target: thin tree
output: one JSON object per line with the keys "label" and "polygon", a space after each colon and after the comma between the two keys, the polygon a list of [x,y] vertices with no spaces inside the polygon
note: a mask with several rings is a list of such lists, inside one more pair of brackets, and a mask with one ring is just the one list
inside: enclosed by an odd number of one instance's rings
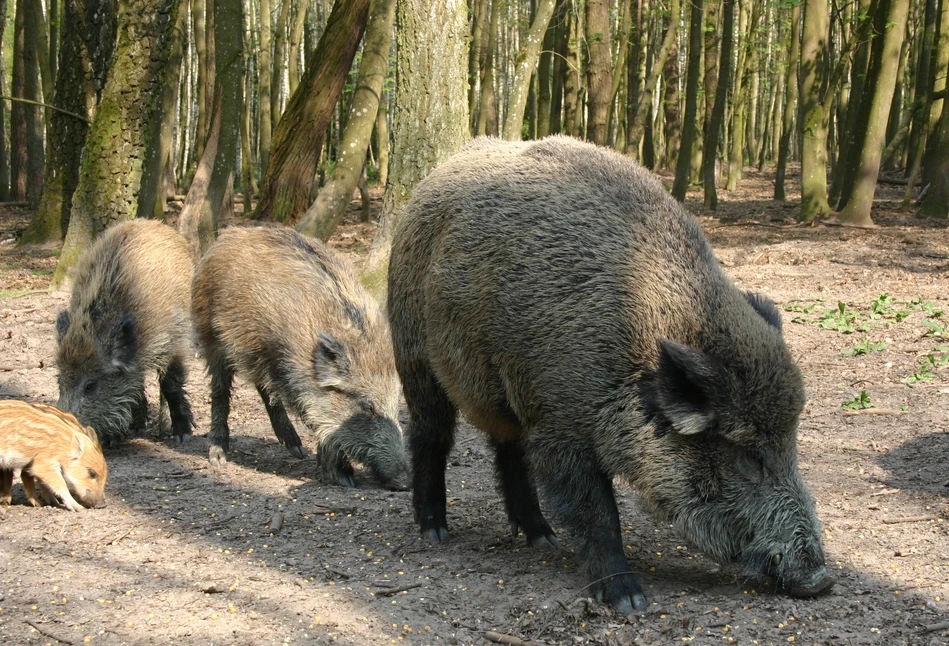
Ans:
{"label": "thin tree", "polygon": [[326,133],[367,22],[370,0],[336,0],[324,32],[296,92],[291,97],[274,133],[273,146],[267,173],[261,185],[261,196],[254,217],[288,223],[304,214],[311,203],[311,190]]}
{"label": "thin tree", "polygon": [[43,140],[43,121],[38,103],[42,99],[38,53],[38,42],[40,30],[40,21],[38,15],[42,6],[34,0],[17,0],[15,13],[12,88],[13,97],[24,101],[13,101],[10,117],[11,179],[11,196],[16,201],[28,201],[33,207],[38,204],[42,190],[43,171],[45,163]]}
{"label": "thin tree", "polygon": [[801,124],[802,136],[801,166],[802,170],[801,187],[802,197],[799,221],[808,222],[831,212],[828,200],[826,170],[827,166],[826,147],[829,113],[824,103],[829,65],[828,24],[829,9],[827,0],[805,0],[800,71]]}
{"label": "thin tree", "polygon": [[517,64],[510,90],[510,96],[503,131],[504,138],[508,140],[520,140],[521,136],[528,91],[531,79],[532,71],[536,66],[541,46],[548,25],[555,9],[556,0],[539,0],[533,23],[524,38],[521,49],[517,56]]}
{"label": "thin tree", "polygon": [[409,199],[416,184],[440,163],[459,150],[469,138],[467,91],[467,11],[465,3],[452,0],[400,0],[397,4],[399,35],[397,62],[399,81],[396,90],[393,130],[394,142],[389,185],[384,198],[381,222],[362,273],[363,284],[378,297],[384,295],[392,233],[405,202]]}
{"label": "thin tree", "polygon": [[686,101],[681,140],[676,166],[676,172],[671,194],[680,202],[684,202],[689,182],[691,162],[691,152],[696,135],[699,78],[701,74],[701,60],[703,28],[703,0],[691,0],[689,42],[686,83]]}
{"label": "thin tree", "polygon": [[[167,19],[177,11],[178,0],[126,0],[119,5],[118,36],[113,63],[85,144],[77,187],[74,193],[69,225],[61,256],[53,277],[53,285],[61,285],[79,256],[106,227],[116,222],[131,219],[139,215],[139,204],[145,204],[150,214],[156,195],[146,192],[141,160],[154,130],[159,127],[160,98],[163,87],[162,76],[171,48],[174,21]],[[151,178],[153,190],[157,190],[157,180]]]}
{"label": "thin tree", "polygon": [[324,240],[328,239],[342,217],[365,167],[366,153],[379,109],[379,102],[388,68],[389,52],[395,17],[396,0],[372,0],[370,7],[358,77],[340,147],[341,154],[327,181],[297,226],[298,231]]}
{"label": "thin tree", "polygon": [[270,0],[260,0],[259,48],[258,61],[258,92],[259,104],[258,135],[258,159],[260,167],[260,181],[263,182],[268,170],[272,144],[271,89],[272,62],[271,47],[271,17]]}
{"label": "thin tree", "polygon": [[725,108],[728,88],[730,84],[731,62],[733,43],[734,14],[735,0],[723,0],[722,30],[719,71],[717,80],[713,106],[706,130],[703,160],[704,208],[712,210],[717,209],[716,172],[717,150],[719,137],[724,121]]}
{"label": "thin tree", "polygon": [[798,94],[799,85],[797,79],[800,54],[801,12],[801,1],[791,4],[791,40],[785,86],[785,103],[784,107],[776,170],[774,193],[774,200],[782,201],[786,200],[785,185],[786,168],[789,156],[791,139]]}

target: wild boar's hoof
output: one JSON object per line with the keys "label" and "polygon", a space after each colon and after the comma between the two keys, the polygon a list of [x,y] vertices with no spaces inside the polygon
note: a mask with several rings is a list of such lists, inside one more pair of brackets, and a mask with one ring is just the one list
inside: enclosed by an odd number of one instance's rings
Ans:
{"label": "wild boar's hoof", "polygon": [[562,548],[554,533],[544,520],[545,529],[532,531],[531,529],[520,527],[517,521],[511,520],[511,535],[516,537],[520,529],[524,531],[528,544],[535,548],[547,550],[554,550]]}
{"label": "wild boar's hoof", "polygon": [[187,433],[180,435],[173,435],[172,438],[173,443],[177,445],[181,445],[186,443],[190,441],[191,437],[191,433]]}
{"label": "wild boar's hoof", "polygon": [[209,450],[209,461],[213,466],[222,467],[226,465],[227,461],[226,454],[222,447],[212,445]]}
{"label": "wild boar's hoof", "polygon": [[634,575],[627,573],[615,575],[599,582],[595,587],[595,598],[599,601],[607,604],[613,607],[618,611],[627,616],[647,610],[648,604]]}
{"label": "wild boar's hoof", "polygon": [[301,444],[293,446],[291,445],[287,445],[287,448],[290,454],[297,458],[302,459],[306,457],[306,453]]}
{"label": "wild boar's hoof", "polygon": [[448,528],[442,527],[440,528],[430,528],[422,531],[423,538],[428,541],[434,543],[447,543],[449,540]]}

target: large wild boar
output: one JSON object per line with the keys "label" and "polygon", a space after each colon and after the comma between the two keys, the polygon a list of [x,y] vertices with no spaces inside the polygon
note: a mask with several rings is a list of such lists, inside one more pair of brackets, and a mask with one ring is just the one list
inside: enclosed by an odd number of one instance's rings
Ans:
{"label": "large wild boar", "polygon": [[192,314],[197,342],[206,359],[211,379],[212,403],[209,459],[213,464],[225,464],[229,441],[228,417],[231,386],[235,372],[254,383],[265,405],[277,438],[298,458],[304,455],[300,440],[286,412],[295,412],[317,437],[319,462],[327,480],[354,487],[352,459],[366,465],[385,486],[404,489],[407,483],[407,464],[398,419],[400,387],[392,355],[389,327],[378,305],[360,285],[353,270],[321,243],[286,228],[243,228],[224,231],[199,264],[193,282]]}
{"label": "large wild boar", "polygon": [[158,370],[161,409],[167,401],[174,438],[182,442],[190,436],[194,422],[185,389],[186,372],[183,362],[190,348],[190,286],[193,270],[190,246],[176,231],[158,221],[138,219],[110,226],[78,261],[69,307],[59,315],[56,325],[58,341],[57,356],[59,395],[58,407],[75,415],[81,423],[94,428],[104,446],[127,437],[133,429],[144,427],[147,411],[143,379],[148,370]]}
{"label": "large wild boar", "polygon": [[414,509],[424,537],[435,542],[448,541],[444,471],[459,412],[490,437],[496,452],[496,469],[513,531],[520,527],[532,545],[550,548],[558,543],[540,510],[533,483],[536,478],[547,503],[573,533],[596,595],[628,615],[647,603],[624,555],[612,478],[618,475],[636,489],[649,510],[670,521],[699,548],[721,562],[734,563],[773,580],[793,596],[813,596],[828,590],[834,582],[826,567],[814,502],[797,470],[797,421],[805,402],[802,377],[783,340],[779,312],[767,297],[738,290],[721,270],[699,226],[647,171],[619,154],[562,136],[539,141],[512,143],[478,138],[418,185],[395,232],[389,271],[388,305],[396,362],[410,414],[408,437],[412,461]]}

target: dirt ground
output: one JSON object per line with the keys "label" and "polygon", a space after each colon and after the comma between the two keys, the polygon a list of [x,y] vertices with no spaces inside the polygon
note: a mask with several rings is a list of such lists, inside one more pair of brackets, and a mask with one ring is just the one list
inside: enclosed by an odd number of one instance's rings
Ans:
{"label": "dirt ground", "polygon": [[[879,229],[793,226],[797,195],[787,205],[772,202],[770,178],[750,171],[739,192],[724,194],[716,217],[698,215],[727,272],[742,287],[764,291],[784,309],[785,336],[806,377],[809,402],[800,423],[800,467],[817,500],[829,560],[839,579],[831,595],[804,601],[781,596],[737,570],[719,566],[637,508],[635,493],[616,482],[630,565],[644,586],[649,610],[627,619],[590,600],[569,537],[560,531],[563,551],[541,553],[510,536],[484,439],[467,426],[461,432],[447,472],[451,544],[436,547],[421,541],[413,521],[410,493],[383,490],[361,471],[357,490],[322,484],[311,459],[295,460],[276,442],[256,391],[240,382],[231,408],[232,450],[227,468],[213,469],[208,462],[209,391],[203,367],[193,359],[188,384],[197,420],[196,436],[182,447],[157,438],[157,384],[147,383],[153,417],[147,433],[106,454],[111,466],[106,507],[74,513],[57,508],[30,508],[18,483],[11,506],[0,509],[0,643],[207,644],[490,644],[789,644],[949,644],[949,233],[944,222],[918,221],[897,211],[900,188],[881,185],[874,215]],[[31,217],[27,211],[3,207],[0,220],[0,397],[55,402],[54,321],[69,295],[47,290],[58,249],[17,249],[14,242]],[[363,253],[376,225],[348,222],[333,239],[334,246],[353,256]],[[699,213],[698,193],[690,195],[690,209]]]}

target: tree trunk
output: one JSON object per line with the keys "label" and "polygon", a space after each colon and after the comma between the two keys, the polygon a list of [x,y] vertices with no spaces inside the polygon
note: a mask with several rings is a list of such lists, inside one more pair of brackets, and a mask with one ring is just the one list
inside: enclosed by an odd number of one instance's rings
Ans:
{"label": "tree trunk", "polygon": [[717,152],[719,135],[724,124],[724,116],[731,71],[731,60],[733,48],[733,36],[735,0],[723,0],[723,9],[720,65],[715,92],[714,103],[706,131],[705,146],[703,163],[704,207],[713,211],[717,208],[716,173]]}
{"label": "tree trunk", "polygon": [[476,134],[498,136],[498,125],[497,104],[494,83],[496,47],[499,25],[500,0],[491,0],[490,18],[487,45],[484,51],[484,58],[481,63],[481,93]]}
{"label": "tree trunk", "polygon": [[[162,77],[170,51],[178,0],[128,0],[119,7],[117,43],[110,72],[83,151],[78,185],[74,194],[68,231],[53,280],[54,285],[60,286],[79,256],[108,225],[136,217],[140,193],[144,182],[142,161],[147,146],[159,124]],[[146,201],[149,214],[155,197]]]}
{"label": "tree trunk", "polygon": [[801,54],[800,123],[802,134],[801,169],[801,183],[802,201],[798,221],[809,222],[832,211],[828,202],[826,174],[827,169],[826,146],[829,113],[823,101],[827,85],[827,72],[829,51],[828,42],[828,20],[829,10],[827,0],[805,0]]}
{"label": "tree trunk", "polygon": [[503,132],[506,140],[520,140],[528,91],[530,84],[532,72],[536,65],[542,42],[555,7],[555,0],[539,0],[534,20],[522,43],[521,49],[518,53],[517,58],[518,62],[510,90],[510,99],[507,110]]}
{"label": "tree trunk", "polygon": [[586,138],[596,144],[605,145],[607,140],[607,125],[609,110],[611,83],[611,50],[609,12],[610,6],[608,0],[587,0],[585,4],[585,18],[584,27],[586,42],[585,74],[587,86],[587,123]]}
{"label": "tree trunk", "polygon": [[638,101],[640,96],[641,79],[645,76],[642,69],[642,45],[643,35],[648,32],[643,29],[642,20],[643,14],[642,10],[643,0],[631,0],[628,10],[631,14],[631,22],[629,38],[627,44],[627,89],[625,107],[626,113],[625,117],[626,131],[623,151],[630,156],[638,157],[639,139],[632,140],[634,123],[636,118]]}
{"label": "tree trunk", "polygon": [[858,225],[872,225],[871,207],[880,165],[882,147],[890,105],[897,80],[896,74],[899,63],[899,55],[905,30],[910,0],[890,0],[883,38],[882,53],[875,80],[871,106],[858,170],[850,198],[838,217],[843,221]]}
{"label": "tree trunk", "polygon": [[399,0],[397,5],[398,19],[397,69],[399,77],[394,104],[394,144],[389,186],[385,193],[381,222],[362,273],[363,284],[378,298],[384,296],[392,233],[399,215],[417,183],[437,165],[459,150],[469,137],[466,91],[467,67],[467,12],[465,3],[452,0]]}
{"label": "tree trunk", "polygon": [[288,82],[289,92],[292,96],[299,84],[299,51],[302,39],[309,3],[305,0],[298,0],[298,4],[294,22],[291,30],[288,51]]}
{"label": "tree trunk", "polygon": [[[639,97],[632,124],[627,127],[628,152],[631,146],[633,153],[638,149],[639,141],[643,138],[647,125],[647,121],[652,113],[653,96],[660,73],[664,68],[674,48],[676,35],[676,21],[670,21],[667,28],[658,52],[652,65],[647,65],[650,71],[644,85],[643,94]],[[680,0],[671,0],[669,6],[669,16],[679,16]],[[645,164],[646,154],[643,153],[643,160]]]}
{"label": "tree trunk", "polygon": [[208,117],[207,110],[208,71],[209,67],[207,39],[207,0],[191,0],[192,24],[197,76],[195,101],[197,108],[197,113],[193,160],[200,160],[207,137],[207,121]]}
{"label": "tree trunk", "polygon": [[[538,115],[536,136],[539,140],[551,133],[552,89],[552,82],[553,57],[556,44],[557,26],[552,18],[548,23],[543,40],[537,73],[538,85],[538,100],[537,111]],[[556,7],[554,15],[559,15],[559,9],[561,2],[554,0]]]}
{"label": "tree trunk", "polygon": [[331,118],[364,31],[368,16],[369,0],[336,0],[325,30],[296,92],[290,99],[274,133],[273,149],[269,167],[261,187],[262,193],[254,217],[288,223],[305,213],[311,202],[311,191],[320,154]]}
{"label": "tree trunk", "polygon": [[104,79],[115,46],[116,30],[116,8],[114,0],[81,3],[74,0],[66,0],[63,7],[63,21],[54,105],[70,113],[86,116],[86,120],[57,111],[50,111],[50,132],[44,184],[40,202],[29,227],[20,240],[20,244],[44,243],[62,240],[67,230],[73,195],[78,182],[81,156],[89,127],[89,122],[97,104],[97,88]]}
{"label": "tree trunk", "polygon": [[271,87],[271,103],[270,107],[273,131],[277,131],[282,114],[281,100],[283,95],[283,77],[286,61],[286,33],[289,9],[291,4],[289,0],[282,0],[280,12],[273,35],[274,50],[273,57],[273,65]]}
{"label": "tree trunk", "polygon": [[726,189],[732,191],[737,188],[737,184],[743,175],[746,127],[746,122],[751,98],[748,86],[748,71],[754,44],[748,41],[756,30],[757,24],[758,3],[754,0],[739,0],[739,19],[738,34],[745,36],[737,49],[737,57],[733,93],[731,138]]}
{"label": "tree trunk", "polygon": [[932,178],[929,183],[929,189],[922,202],[919,214],[923,216],[945,218],[949,217],[949,110],[944,106],[949,105],[949,100],[943,99],[944,105],[940,119],[931,139],[935,151],[929,162],[932,166]]}
{"label": "tree trunk", "polygon": [[259,114],[257,123],[258,129],[258,162],[260,166],[260,181],[262,184],[268,172],[272,140],[271,93],[272,59],[271,50],[271,19],[270,0],[260,0],[260,9],[258,75],[258,86]]}
{"label": "tree trunk", "polygon": [[243,98],[243,14],[240,0],[215,0],[214,28],[215,60],[218,67],[215,71],[214,103],[211,112],[211,124],[204,150],[178,220],[178,231],[191,243],[194,261],[198,261],[215,239],[218,219],[224,209],[232,213],[232,181],[237,155]]}
{"label": "tree trunk", "polygon": [[557,0],[557,8],[553,17],[554,41],[552,49],[555,54],[552,58],[552,77],[550,126],[549,133],[554,134],[562,132],[563,114],[565,64],[563,54],[565,50],[565,33],[567,18],[567,0]]}
{"label": "tree trunk", "polygon": [[800,56],[801,10],[800,3],[794,3],[791,8],[791,45],[788,57],[788,67],[785,86],[785,104],[776,173],[774,196],[775,200],[784,201],[786,197],[785,188],[785,175],[790,149],[791,139],[799,87],[798,80],[798,72]]}
{"label": "tree trunk", "polygon": [[380,104],[377,113],[374,133],[376,148],[377,182],[383,187],[386,186],[388,178],[389,150],[388,107],[385,92],[380,99]]}
{"label": "tree trunk", "polygon": [[[945,146],[946,142],[939,139],[936,134],[940,125],[941,114],[944,122],[945,116],[949,111],[949,99],[934,99],[931,103],[929,110],[929,118],[930,130],[933,134],[928,140],[922,163],[922,186],[935,182],[938,176],[946,170],[942,166],[945,150],[938,147]],[[949,0],[941,0],[941,9],[937,32],[939,38],[935,45],[935,53],[933,61],[934,75],[933,92],[941,92],[946,90],[949,79]]]}
{"label": "tree trunk", "polygon": [[581,132],[580,68],[579,21],[575,10],[568,8],[566,12],[566,23],[563,40],[564,48],[563,56],[565,61],[563,68],[563,133],[573,136],[579,136]]}
{"label": "tree trunk", "polygon": [[[39,106],[14,100],[11,107],[10,123],[11,127],[10,141],[11,151],[11,198],[17,201],[27,201],[34,207],[38,204],[42,190],[45,161],[43,143],[43,121]],[[41,92],[37,42],[39,37],[39,19],[37,14],[42,8],[36,0],[17,0],[15,13],[12,88],[12,96],[30,101],[40,102],[42,98]]]}
{"label": "tree trunk", "polygon": [[340,156],[328,180],[296,228],[304,234],[326,240],[330,237],[343,215],[364,170],[366,153],[379,109],[379,101],[388,67],[388,56],[394,24],[396,0],[372,0],[359,69],[359,74],[352,100],[350,112],[342,138]]}
{"label": "tree trunk", "polygon": [[[7,201],[10,196],[10,158],[8,154],[6,143],[7,141],[6,126],[5,107],[6,101],[0,100],[0,201]],[[3,36],[7,20],[7,0],[0,0],[0,55],[3,55]],[[5,69],[4,73],[0,75],[0,89],[5,88],[4,78],[5,74]]]}
{"label": "tree trunk", "polygon": [[478,109],[480,102],[481,61],[484,55],[482,50],[486,47],[485,32],[485,24],[488,19],[488,10],[491,0],[473,0],[472,13],[471,45],[469,51],[468,101],[471,132],[476,132],[478,121]]}
{"label": "tree trunk", "polygon": [[691,163],[691,154],[696,135],[699,78],[701,74],[701,59],[703,28],[703,0],[691,0],[689,44],[686,78],[686,100],[681,141],[676,163],[676,172],[671,194],[677,201],[684,202],[689,182]]}

